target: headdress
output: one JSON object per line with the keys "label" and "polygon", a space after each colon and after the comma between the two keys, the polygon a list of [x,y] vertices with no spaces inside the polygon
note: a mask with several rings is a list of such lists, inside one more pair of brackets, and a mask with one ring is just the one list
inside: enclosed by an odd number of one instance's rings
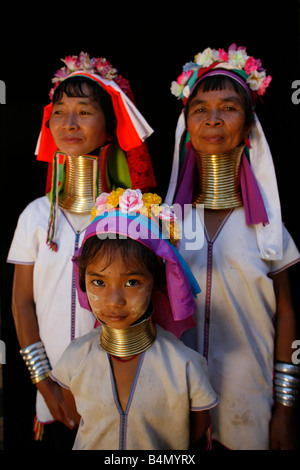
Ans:
{"label": "headdress", "polygon": [[264,95],[266,89],[269,85],[271,80],[271,75],[267,76],[265,69],[262,69],[261,60],[248,55],[245,47],[238,47],[233,43],[229,48],[227,53],[224,49],[216,49],[207,48],[202,52],[197,54],[194,59],[194,62],[190,62],[184,65],[182,74],[177,79],[177,81],[173,81],[171,87],[171,93],[177,97],[183,99],[184,105],[191,92],[194,87],[203,75],[208,76],[215,74],[223,74],[231,77],[239,82],[248,93],[250,89],[250,92],[253,104],[255,103],[258,96]]}
{"label": "headdress", "polygon": [[[241,164],[241,184],[247,224],[255,226],[258,244],[262,258],[267,260],[282,259],[282,227],[280,203],[274,166],[270,149],[257,116],[254,113],[254,122],[249,135],[247,155],[244,151]],[[260,60],[248,55],[245,47],[238,47],[233,43],[226,53],[224,49],[217,50],[208,48],[195,56],[195,61],[185,64],[182,74],[171,85],[171,91],[178,99],[182,98],[184,106],[191,93],[201,80],[211,75],[225,75],[238,82],[246,91],[254,108],[258,96],[263,96],[272,79],[262,67]],[[166,203],[191,203],[191,189],[193,185],[193,174],[195,162],[195,156],[190,144],[186,147],[183,162],[180,168],[180,144],[185,128],[184,109],[178,120],[175,136],[175,146],[171,176],[166,199]]]}
{"label": "headdress", "polygon": [[[172,332],[179,338],[185,330],[194,327],[193,314],[195,310],[195,297],[200,291],[199,286],[188,266],[175,247],[174,242],[178,235],[175,217],[171,207],[160,205],[161,199],[158,195],[150,193],[142,194],[140,190],[123,189],[119,188],[111,193],[101,194],[98,198],[92,214],[93,219],[91,224],[87,227],[82,246],[87,239],[93,236],[109,237],[109,234],[119,234],[133,239],[143,244],[156,254],[165,264],[167,287],[167,293],[155,291],[151,297],[154,308],[153,319],[164,328]],[[81,252],[82,247],[76,253],[73,258],[76,283],[80,305],[87,310],[91,310],[86,293],[80,290],[77,264],[77,259]],[[168,227],[173,226],[173,230]]]}
{"label": "headdress", "polygon": [[[110,144],[104,152],[108,160],[114,161],[114,170],[116,174],[116,179],[120,185],[123,177],[128,173],[133,187],[140,187],[144,190],[155,187],[156,183],[151,160],[147,147],[144,141],[153,131],[136,107],[133,101],[133,95],[128,80],[119,75],[117,70],[104,58],[92,58],[86,53],[81,52],[78,56],[68,56],[61,60],[65,65],[56,72],[52,80],[54,85],[51,89],[49,95],[51,100],[56,89],[62,81],[77,76],[84,77],[96,83],[110,95],[116,119],[116,132],[117,142]],[[51,192],[51,210],[47,242],[52,249],[57,250],[57,245],[54,241],[57,198],[57,192],[63,172],[62,167],[65,161],[61,153],[59,153],[48,124],[52,111],[52,102],[44,108],[42,125],[35,153],[38,160],[48,162],[48,171],[46,189],[46,193]]]}
{"label": "headdress", "polygon": [[[68,56],[62,60],[66,65],[57,71],[53,79],[54,86],[50,91],[49,95],[52,100],[55,89],[60,83],[66,79],[76,76],[82,76],[90,79],[99,84],[111,97],[113,106],[117,121],[117,137],[121,148],[125,151],[132,149],[141,145],[144,140],[151,135],[153,131],[146,121],[122,88],[132,97],[132,93],[128,81],[117,74],[117,70],[113,68],[104,58],[90,59],[88,54],[82,52],[79,56]],[[37,148],[37,160],[52,162],[53,154],[57,149],[50,130],[45,126],[51,116],[52,108],[52,102],[45,107],[41,132]]]}
{"label": "headdress", "polygon": [[[56,87],[64,80],[74,76],[83,76],[99,84],[111,97],[114,110],[117,121],[116,133],[120,150],[124,151],[127,155],[127,162],[133,187],[152,188],[156,186],[156,184],[151,161],[147,147],[144,141],[148,137],[154,132],[138,110],[135,105],[132,91],[128,80],[118,74],[117,69],[113,68],[109,62],[104,58],[90,59],[88,54],[81,52],[79,56],[68,56],[62,60],[66,65],[58,70],[53,79],[54,86],[50,91],[49,95],[52,99]],[[49,162],[50,169],[48,177],[49,182],[51,179],[53,155],[58,150],[48,126],[48,122],[51,116],[52,110],[52,102],[44,107],[42,125],[35,153],[38,160]],[[50,188],[48,184],[47,192]]]}

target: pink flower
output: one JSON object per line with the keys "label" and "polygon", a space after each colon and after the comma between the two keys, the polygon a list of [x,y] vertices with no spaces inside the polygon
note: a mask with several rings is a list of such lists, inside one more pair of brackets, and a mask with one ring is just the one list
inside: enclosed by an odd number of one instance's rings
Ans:
{"label": "pink flower", "polygon": [[142,194],[140,190],[139,189],[135,190],[127,189],[123,194],[121,198],[120,199],[119,206],[122,212],[125,213],[135,212],[139,210],[143,205]]}
{"label": "pink flower", "polygon": [[257,62],[252,56],[248,58],[245,64],[245,66],[244,68],[246,73],[249,75],[251,71],[257,70]]}
{"label": "pink flower", "polygon": [[76,69],[76,65],[78,57],[76,56],[66,56],[64,60],[63,58],[62,60],[69,69],[74,71]]}
{"label": "pink flower", "polygon": [[162,204],[161,207],[162,210],[161,211],[158,216],[160,218],[158,219],[165,220],[171,222],[175,221],[177,218],[175,214],[170,207],[166,204]]}
{"label": "pink flower", "polygon": [[261,60],[260,59],[256,59],[256,65],[258,70],[261,69],[262,65]]}
{"label": "pink flower", "polygon": [[88,53],[81,52],[79,55],[79,56],[77,60],[77,64],[76,62],[77,69],[81,69],[88,70],[90,67],[91,69],[89,58],[90,57]]}
{"label": "pink flower", "polygon": [[185,85],[191,76],[192,76],[193,72],[194,71],[190,70],[186,72],[183,71],[181,74],[177,79],[177,83],[180,85]]}
{"label": "pink flower", "polygon": [[219,47],[219,57],[221,61],[226,62],[228,61],[228,53],[226,53],[224,49],[220,49]]}
{"label": "pink flower", "polygon": [[268,87],[272,79],[272,78],[269,74],[263,81],[261,85],[259,91],[258,89],[257,94],[261,96],[264,95],[265,92],[267,87]]}
{"label": "pink flower", "polygon": [[235,43],[234,43],[230,45],[228,49],[228,51],[236,51],[237,48]]}
{"label": "pink flower", "polygon": [[58,81],[61,81],[70,75],[70,73],[67,67],[62,67],[62,68],[58,70],[55,74],[53,79],[52,80],[53,84],[54,83]]}
{"label": "pink flower", "polygon": [[97,213],[100,212],[104,211],[107,208],[106,203],[107,205],[107,199],[109,195],[108,193],[103,192],[97,197],[96,201],[95,206]]}

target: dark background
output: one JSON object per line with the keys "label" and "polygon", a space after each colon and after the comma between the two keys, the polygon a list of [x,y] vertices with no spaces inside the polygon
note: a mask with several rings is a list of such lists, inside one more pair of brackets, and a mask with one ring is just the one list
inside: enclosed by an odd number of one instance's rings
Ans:
{"label": "dark background", "polygon": [[[300,80],[299,27],[299,1],[274,4],[274,2],[249,2],[247,7],[235,2],[218,3],[205,6],[200,2],[166,2],[160,5],[139,3],[126,4],[122,8],[118,3],[105,8],[99,4],[70,4],[63,10],[62,5],[36,4],[33,8],[26,4],[16,7],[17,11],[3,15],[0,36],[0,79],[6,83],[6,104],[0,107],[1,193],[1,213],[2,219],[1,242],[1,339],[6,343],[6,363],[3,367],[4,390],[3,403],[4,415],[5,449],[14,449],[17,443],[19,448],[30,449],[32,445],[32,423],[34,416],[34,389],[20,358],[10,308],[13,267],[5,262],[18,217],[29,202],[44,194],[47,164],[35,160],[34,152],[40,128],[43,108],[49,102],[48,97],[52,75],[63,65],[59,60],[67,55],[77,55],[82,51],[90,53],[91,57],[105,57],[122,75],[130,80],[137,106],[156,132],[147,140],[158,184],[157,192],[162,195],[166,193],[171,167],[176,123],[182,106],[170,92],[170,83],[181,73],[183,65],[206,47],[227,49],[232,42],[245,46],[249,55],[259,58],[273,79],[263,99],[263,103],[258,103],[257,111],[271,148],[276,168],[284,222],[296,242],[300,247],[298,214],[299,188],[299,129],[300,106],[292,103],[292,82]],[[290,268],[296,308],[299,312],[299,267]]]}

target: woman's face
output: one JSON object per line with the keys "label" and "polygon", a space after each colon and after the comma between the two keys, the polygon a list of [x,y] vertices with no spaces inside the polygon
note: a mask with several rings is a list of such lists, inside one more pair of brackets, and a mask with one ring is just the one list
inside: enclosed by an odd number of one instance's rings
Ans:
{"label": "woman's face", "polygon": [[106,258],[100,255],[87,266],[85,276],[86,291],[91,309],[99,320],[114,328],[119,329],[127,328],[141,317],[146,311],[150,302],[154,283],[153,276],[139,259],[132,259],[130,266],[124,264],[120,250],[117,250],[111,263],[107,267]]}
{"label": "woman's face", "polygon": [[86,89],[84,91],[87,97],[68,97],[64,92],[61,99],[53,105],[53,108],[49,123],[50,129],[53,136],[54,140],[60,151],[71,156],[87,155],[96,149],[104,145],[108,138],[106,131],[106,123],[104,113],[99,103],[90,97],[88,85],[85,85]]}
{"label": "woman's face", "polygon": [[221,154],[226,153],[238,146],[248,134],[250,129],[245,129],[245,122],[246,118],[244,102],[242,97],[231,87],[220,90],[216,90],[203,92],[200,86],[196,94],[192,99],[188,109],[187,124],[187,128],[190,134],[192,146],[196,151],[209,154]]}

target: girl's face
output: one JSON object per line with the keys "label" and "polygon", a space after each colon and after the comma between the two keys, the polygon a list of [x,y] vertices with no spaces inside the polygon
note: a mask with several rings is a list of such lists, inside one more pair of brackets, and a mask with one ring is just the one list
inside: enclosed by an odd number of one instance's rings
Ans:
{"label": "girl's face", "polygon": [[238,146],[248,134],[250,129],[245,129],[245,123],[246,117],[243,99],[233,88],[226,88],[222,90],[216,90],[203,92],[200,86],[197,93],[190,103],[187,120],[187,128],[190,134],[193,147],[196,151],[205,153],[218,155],[229,152]]}
{"label": "girl's face", "polygon": [[[52,114],[50,118],[49,124],[54,140],[60,151],[68,155],[73,156],[87,155],[96,149],[104,145],[108,138],[106,131],[106,123],[104,113],[98,102],[89,97],[68,97],[64,92],[62,98],[57,102],[53,106]],[[85,94],[89,95],[89,88],[86,84]]]}
{"label": "girl's face", "polygon": [[139,319],[146,311],[150,302],[154,281],[153,276],[141,262],[137,258],[133,259],[129,267],[124,264],[119,248],[117,249],[113,261],[107,266],[105,257],[99,256],[91,263],[86,267],[85,278],[86,290],[89,302],[92,309],[97,318],[111,327],[118,329],[126,328]]}

